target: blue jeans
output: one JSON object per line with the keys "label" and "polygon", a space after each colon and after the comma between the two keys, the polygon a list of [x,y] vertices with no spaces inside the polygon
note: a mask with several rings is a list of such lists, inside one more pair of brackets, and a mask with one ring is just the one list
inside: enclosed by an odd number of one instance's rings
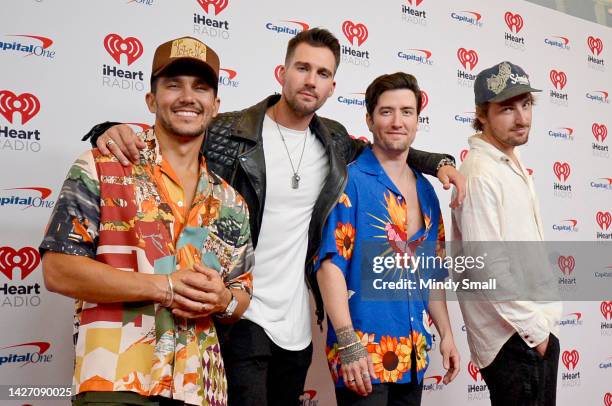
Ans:
{"label": "blue jeans", "polygon": [[496,406],[554,406],[556,402],[557,375],[560,349],[558,339],[550,333],[548,346],[543,358],[534,348],[530,348],[516,332],[503,346],[492,363],[488,366],[480,370],[481,374],[489,389],[491,405]]}

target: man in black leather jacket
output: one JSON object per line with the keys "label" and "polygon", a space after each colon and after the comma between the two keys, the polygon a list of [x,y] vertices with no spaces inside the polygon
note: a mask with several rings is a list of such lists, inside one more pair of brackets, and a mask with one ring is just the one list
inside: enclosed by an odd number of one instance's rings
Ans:
{"label": "man in black leather jacket", "polygon": [[[228,328],[218,325],[227,374],[230,405],[298,405],[311,359],[312,349],[307,294],[305,307],[302,293],[307,281],[315,299],[318,324],[323,320],[322,300],[312,272],[313,261],[320,244],[322,228],[330,211],[342,193],[346,180],[346,165],[354,160],[365,144],[350,137],[342,124],[316,115],[315,111],[331,96],[335,87],[334,77],[340,58],[338,40],[326,30],[315,28],[300,33],[289,42],[284,68],[281,70],[282,94],[270,96],[259,103],[244,110],[219,114],[209,127],[202,149],[209,169],[224,178],[244,197],[249,207],[252,238],[255,248],[255,260],[253,302],[242,320]],[[95,126],[85,139],[91,137],[103,153],[112,153],[127,164],[126,154],[137,160],[139,143],[128,126],[107,122]],[[410,164],[426,174],[439,176],[447,189],[452,182],[458,187],[458,202],[463,194],[462,178],[455,172],[453,156],[429,153],[411,149],[409,156]],[[306,222],[290,221],[287,230],[280,232],[269,225],[283,226],[269,210],[280,207],[279,200],[291,200],[295,194],[307,193],[305,207],[310,213]],[[308,165],[309,153],[318,149],[320,154],[311,158],[321,164],[320,183],[308,185],[310,173],[300,171],[301,157]],[[292,237],[296,242],[271,260],[264,252]],[[285,142],[293,137],[291,130],[303,135],[297,146],[298,152],[292,155]],[[279,180],[265,175],[278,172],[278,164],[287,168],[290,162],[290,171]],[[273,142],[282,146],[270,156]],[[285,186],[288,190],[280,197],[277,189]],[[293,280],[297,286],[285,286],[287,280]],[[302,179],[288,187],[288,180]],[[278,286],[270,291],[270,279]],[[307,326],[293,319],[308,320]],[[266,231],[260,235],[263,221]],[[291,215],[292,207],[284,211]]]}

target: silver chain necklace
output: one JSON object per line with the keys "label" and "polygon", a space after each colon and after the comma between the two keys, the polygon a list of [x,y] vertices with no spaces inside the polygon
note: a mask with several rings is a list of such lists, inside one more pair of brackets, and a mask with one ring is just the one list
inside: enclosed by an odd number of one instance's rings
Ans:
{"label": "silver chain necklace", "polygon": [[276,117],[276,106],[274,106],[272,110],[275,123],[289,159],[293,174],[291,178],[291,186],[294,190],[299,188],[299,183],[301,179],[298,173],[300,168],[305,148],[308,128],[304,134],[304,141],[303,145],[302,150],[298,164],[297,169],[294,167],[289,150],[286,143],[285,138],[281,130]]}

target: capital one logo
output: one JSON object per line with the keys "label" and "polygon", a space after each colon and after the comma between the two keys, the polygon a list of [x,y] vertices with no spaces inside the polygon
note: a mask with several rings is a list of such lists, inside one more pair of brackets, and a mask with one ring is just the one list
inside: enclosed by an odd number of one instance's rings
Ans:
{"label": "capital one logo", "polygon": [[555,175],[560,182],[565,182],[568,178],[570,176],[571,170],[570,166],[567,162],[563,163],[556,161],[553,166],[553,171]]}
{"label": "capital one logo", "polygon": [[603,43],[601,39],[600,38],[596,38],[590,35],[587,39],[587,44],[590,50],[593,55],[600,55],[603,50]]}
{"label": "capital one logo", "polygon": [[464,68],[464,69],[468,69],[468,64],[471,72],[477,64],[479,59],[476,51],[472,50],[467,50],[464,48],[459,48],[457,52],[457,57],[460,62]]}
{"label": "capital one logo", "polygon": [[198,3],[207,14],[210,14],[210,7],[212,6],[214,10],[214,14],[217,15],[221,13],[229,4],[229,0],[197,0]]}
{"label": "capital one logo", "polygon": [[127,59],[127,65],[129,66],[143,54],[143,47],[141,41],[134,37],[128,37],[124,39],[116,33],[106,35],[104,42],[104,46],[106,50],[117,63],[117,64],[121,64],[121,54],[126,55]]}
{"label": "capital one logo", "polygon": [[514,14],[509,11],[505,13],[504,17],[506,24],[510,30],[516,33],[520,32],[524,24],[524,22],[522,16],[518,14]]}
{"label": "capital one logo", "polygon": [[575,350],[569,351],[564,351],[562,354],[561,359],[567,370],[574,370],[576,367],[579,361],[579,355],[578,351],[574,349]]}
{"label": "capital one logo", "polygon": [[608,133],[607,126],[603,124],[594,123],[592,126],[592,132],[597,141],[602,142],[606,139]]}
{"label": "capital one logo", "polygon": [[561,271],[564,275],[569,276],[573,271],[575,267],[575,260],[573,256],[559,256],[557,263],[558,266]]}
{"label": "capital one logo", "polygon": [[612,320],[612,301],[602,301],[600,306],[600,310],[605,320]]}
{"label": "capital one logo", "polygon": [[361,46],[365,42],[368,37],[368,29],[364,24],[360,23],[356,24],[349,20],[343,22],[342,27],[342,31],[345,36],[350,43],[353,44],[355,39],[357,39],[357,46]]}
{"label": "capital one logo", "polygon": [[596,215],[596,221],[600,228],[600,229],[604,230],[608,230],[608,229],[612,223],[612,215],[611,213],[606,211],[607,212],[598,211]]}
{"label": "capital one logo", "polygon": [[135,122],[126,122],[125,124],[131,125],[136,127],[140,129],[141,132],[145,132],[152,128],[151,127],[151,126],[147,124],[143,123]]}
{"label": "capital one logo", "polygon": [[39,252],[34,247],[24,247],[17,250],[7,246],[0,247],[0,272],[4,274],[8,279],[13,280],[13,272],[15,268],[21,268],[21,280],[25,279],[30,274],[37,268],[41,260]]}
{"label": "capital one logo", "polygon": [[471,361],[468,363],[467,370],[472,379],[477,382],[479,379],[478,380],[478,375],[480,375],[480,380],[482,380],[482,376],[478,367],[476,367]]}
{"label": "capital one logo", "polygon": [[37,97],[30,93],[23,93],[18,96],[14,93],[8,90],[0,90],[0,114],[11,123],[13,123],[13,115],[15,112],[19,112],[21,116],[21,124],[24,125],[40,111],[40,103]]}
{"label": "capital one logo", "polygon": [[561,90],[564,88],[567,82],[567,77],[565,73],[561,71],[551,70],[549,76],[551,81],[556,89]]}
{"label": "capital one logo", "polygon": [[429,98],[427,93],[426,92],[422,90],[421,93],[421,112],[426,108],[429,102]]}
{"label": "capital one logo", "polygon": [[425,0],[407,0],[408,4],[413,5],[417,7]]}

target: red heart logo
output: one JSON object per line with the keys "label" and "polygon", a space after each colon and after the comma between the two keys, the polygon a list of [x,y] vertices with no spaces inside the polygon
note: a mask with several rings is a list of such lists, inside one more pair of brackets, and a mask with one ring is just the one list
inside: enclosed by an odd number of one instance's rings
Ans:
{"label": "red heart logo", "polygon": [[217,15],[221,13],[228,5],[229,4],[229,0],[197,0],[197,1],[204,11],[208,14],[209,14],[209,6],[213,6],[214,10],[214,14]]}
{"label": "red heart logo", "polygon": [[600,55],[603,50],[603,43],[601,39],[600,38],[596,38],[592,36],[589,36],[587,40],[587,44],[593,55]]}
{"label": "red heart logo", "polygon": [[564,88],[567,82],[567,77],[565,73],[561,71],[551,70],[550,73],[550,79],[556,89],[561,90]]}
{"label": "red heart logo", "polygon": [[612,301],[602,301],[600,306],[600,310],[602,314],[606,320],[612,320]]}
{"label": "red heart logo", "polygon": [[422,90],[421,93],[422,97],[421,104],[421,112],[427,107],[429,100],[428,93]]}
{"label": "red heart logo", "polygon": [[467,50],[464,48],[459,48],[457,52],[457,56],[464,69],[468,69],[467,65],[469,65],[469,69],[470,71],[474,69],[478,62],[478,55],[476,51],[472,50]]}
{"label": "red heart logo", "polygon": [[16,268],[20,268],[21,272],[21,280],[23,280],[37,268],[41,261],[39,251],[32,247],[24,247],[18,250],[16,250],[11,247],[5,246],[0,247],[0,271],[8,278],[12,280],[13,278],[13,270]]}
{"label": "red heart logo", "polygon": [[18,111],[21,115],[21,124],[24,125],[40,111],[40,103],[37,97],[30,93],[23,93],[18,96],[9,90],[2,90],[0,93],[0,114],[4,117],[11,123],[13,123],[13,114]]}
{"label": "red heart logo", "polygon": [[564,351],[561,358],[563,363],[565,366],[567,370],[574,370],[576,367],[580,357],[578,351],[574,349],[575,350],[569,351]]}
{"label": "red heart logo", "polygon": [[559,268],[563,274],[568,276],[573,272],[575,265],[575,260],[573,256],[559,256],[558,261],[557,263]]}
{"label": "red heart logo", "polygon": [[518,14],[514,14],[508,11],[504,14],[505,21],[507,25],[510,30],[515,32],[516,33],[520,32],[524,24],[523,17]]}
{"label": "red heart logo", "polygon": [[608,133],[607,126],[603,124],[594,123],[592,126],[592,132],[597,141],[602,142],[606,139]]}
{"label": "red heart logo", "polygon": [[[477,367],[470,361],[467,368],[469,374],[472,378],[474,381],[478,381],[478,376],[480,373],[480,371],[478,367]],[[482,376],[480,378],[482,381]]]}
{"label": "red heart logo", "polygon": [[597,223],[602,230],[608,230],[608,229],[612,223],[612,217],[611,213],[606,211],[606,212],[599,211],[596,215],[596,219]]}
{"label": "red heart logo", "polygon": [[[424,0],[415,0],[415,4],[414,4],[417,8],[423,1]],[[407,0],[410,5],[413,5],[413,1],[414,0]]]}
{"label": "red heart logo", "polygon": [[567,163],[555,162],[553,166],[553,171],[557,178],[560,182],[565,182],[568,178],[571,172],[571,169],[569,164]]}
{"label": "red heart logo", "polygon": [[343,22],[342,27],[343,33],[352,46],[354,39],[357,39],[357,46],[361,46],[365,42],[368,37],[368,29],[364,24],[360,23],[356,24],[349,20]]}
{"label": "red heart logo", "polygon": [[605,406],[612,406],[612,393],[609,393],[609,392],[604,395],[604,402]]}
{"label": "red heart logo", "polygon": [[104,40],[104,46],[106,50],[117,63],[117,64],[121,64],[120,58],[122,54],[125,54],[127,58],[127,65],[129,66],[143,54],[143,47],[141,41],[134,37],[128,37],[124,39],[117,34],[108,34]]}

